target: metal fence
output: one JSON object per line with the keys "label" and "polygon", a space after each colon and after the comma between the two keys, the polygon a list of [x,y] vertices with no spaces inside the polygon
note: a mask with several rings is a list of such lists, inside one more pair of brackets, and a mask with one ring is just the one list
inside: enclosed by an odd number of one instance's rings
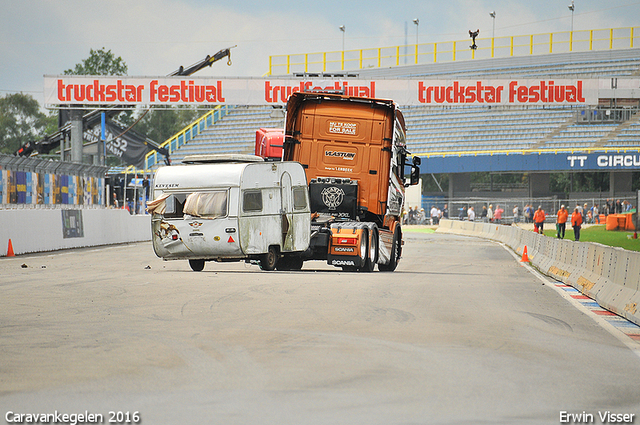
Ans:
{"label": "metal fence", "polygon": [[105,181],[104,177],[107,167],[95,165],[47,160],[0,154],[0,208],[4,209],[13,208],[75,208],[79,207],[88,208],[103,207],[105,203],[104,194]]}
{"label": "metal fence", "polygon": [[357,69],[377,68],[416,64],[424,64],[465,60],[482,59],[556,53],[581,52],[599,50],[627,49],[638,46],[640,42],[640,27],[628,27],[590,30],[568,31],[563,32],[476,39],[477,49],[469,49],[470,39],[435,43],[413,44],[375,48],[269,56],[269,75],[276,75],[300,72],[332,72]]}
{"label": "metal fence", "polygon": [[[593,206],[598,206],[598,214],[612,214],[618,212],[614,209],[617,201],[619,201],[623,212],[637,209],[638,198],[634,197],[622,197],[613,199],[592,197],[560,199],[544,198],[498,198],[494,199],[480,198],[457,198],[449,200],[443,197],[423,197],[422,204],[425,218],[424,223],[429,224],[430,211],[433,205],[442,210],[447,205],[449,219],[468,220],[467,212],[470,207],[474,207],[475,221],[489,221],[482,218],[482,209],[491,207],[494,213],[500,207],[503,211],[499,222],[503,224],[510,224],[514,222],[531,222],[523,215],[528,204],[535,210],[541,206],[549,219],[555,219],[557,212],[563,204],[571,214],[578,205],[589,212]],[[518,208],[518,217],[514,216],[514,207]],[[606,206],[608,201],[612,206],[608,210]],[[592,222],[597,221],[593,217]]]}

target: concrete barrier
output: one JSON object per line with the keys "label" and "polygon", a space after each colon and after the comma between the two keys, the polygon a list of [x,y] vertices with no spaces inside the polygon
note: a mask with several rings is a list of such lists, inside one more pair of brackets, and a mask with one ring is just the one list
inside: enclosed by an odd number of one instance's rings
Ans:
{"label": "concrete barrier", "polygon": [[572,286],[596,301],[600,306],[640,325],[640,253],[588,242],[578,242],[547,237],[515,226],[502,226],[491,224],[472,223],[452,220],[442,220],[437,232],[445,232],[485,238],[501,242],[513,249],[518,255],[522,255],[526,245],[530,263],[543,273],[557,280]]}
{"label": "concrete barrier", "polygon": [[0,210],[0,256],[6,256],[8,251],[8,244],[10,239],[15,255],[30,253],[131,242],[151,240],[151,225],[150,215],[130,215],[128,211],[120,209],[90,209],[22,209]]}

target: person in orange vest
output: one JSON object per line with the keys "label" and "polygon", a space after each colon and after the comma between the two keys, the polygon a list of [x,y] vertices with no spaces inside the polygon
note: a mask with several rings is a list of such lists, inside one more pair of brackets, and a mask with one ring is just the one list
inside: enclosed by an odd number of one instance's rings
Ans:
{"label": "person in orange vest", "polygon": [[575,237],[575,241],[579,241],[580,237],[580,233],[581,225],[583,221],[582,216],[579,211],[577,207],[571,217],[571,222],[574,232]]}
{"label": "person in orange vest", "polygon": [[544,211],[541,206],[539,206],[535,213],[533,218],[534,224],[538,232],[538,233],[542,234],[543,232],[543,227],[546,216]]}
{"label": "person in orange vest", "polygon": [[557,237],[563,239],[565,238],[566,223],[568,219],[568,211],[565,207],[565,205],[561,205],[561,207],[559,211],[558,209],[557,216]]}

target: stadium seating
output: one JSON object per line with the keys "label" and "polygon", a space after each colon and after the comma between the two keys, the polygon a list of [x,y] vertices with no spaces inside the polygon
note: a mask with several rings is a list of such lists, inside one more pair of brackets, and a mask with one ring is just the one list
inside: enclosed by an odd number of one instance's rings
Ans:
{"label": "stadium seating", "polygon": [[[629,122],[620,124],[582,124],[577,122],[577,114],[581,105],[570,107],[479,107],[475,106],[453,107],[431,106],[401,106],[406,118],[408,148],[412,153],[426,155],[437,153],[488,153],[496,151],[528,149],[627,149],[640,147],[640,114],[636,114]],[[474,78],[590,78],[640,75],[640,48],[615,51],[590,52],[479,60],[428,65],[418,65],[355,71],[362,78],[422,78],[437,79]],[[271,107],[241,106],[232,109],[214,125],[202,132],[172,154],[174,161],[180,161],[185,155],[199,153],[253,153],[255,132],[259,127],[283,127],[283,114]]]}
{"label": "stadium seating", "polygon": [[190,141],[172,153],[173,162],[179,162],[187,155],[197,154],[238,153],[254,153],[255,131],[261,127],[283,127],[283,114],[272,107],[250,106],[241,106],[231,109],[226,116],[219,120],[216,124],[201,132]]}

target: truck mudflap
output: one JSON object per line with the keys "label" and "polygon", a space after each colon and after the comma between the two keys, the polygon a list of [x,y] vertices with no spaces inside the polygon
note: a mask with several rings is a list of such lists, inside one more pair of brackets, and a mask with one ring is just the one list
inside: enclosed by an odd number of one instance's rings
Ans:
{"label": "truck mudflap", "polygon": [[379,229],[379,251],[378,264],[387,264],[390,262],[393,240],[393,233],[389,231],[384,229]]}
{"label": "truck mudflap", "polygon": [[[372,255],[370,251],[371,245],[370,237],[376,237],[376,227],[374,223],[360,222],[345,222],[331,224],[331,234],[329,240],[327,263],[334,266],[348,268],[355,268],[359,269],[365,267],[370,256]],[[374,262],[378,259],[374,257]],[[374,242],[374,248],[377,244]]]}

